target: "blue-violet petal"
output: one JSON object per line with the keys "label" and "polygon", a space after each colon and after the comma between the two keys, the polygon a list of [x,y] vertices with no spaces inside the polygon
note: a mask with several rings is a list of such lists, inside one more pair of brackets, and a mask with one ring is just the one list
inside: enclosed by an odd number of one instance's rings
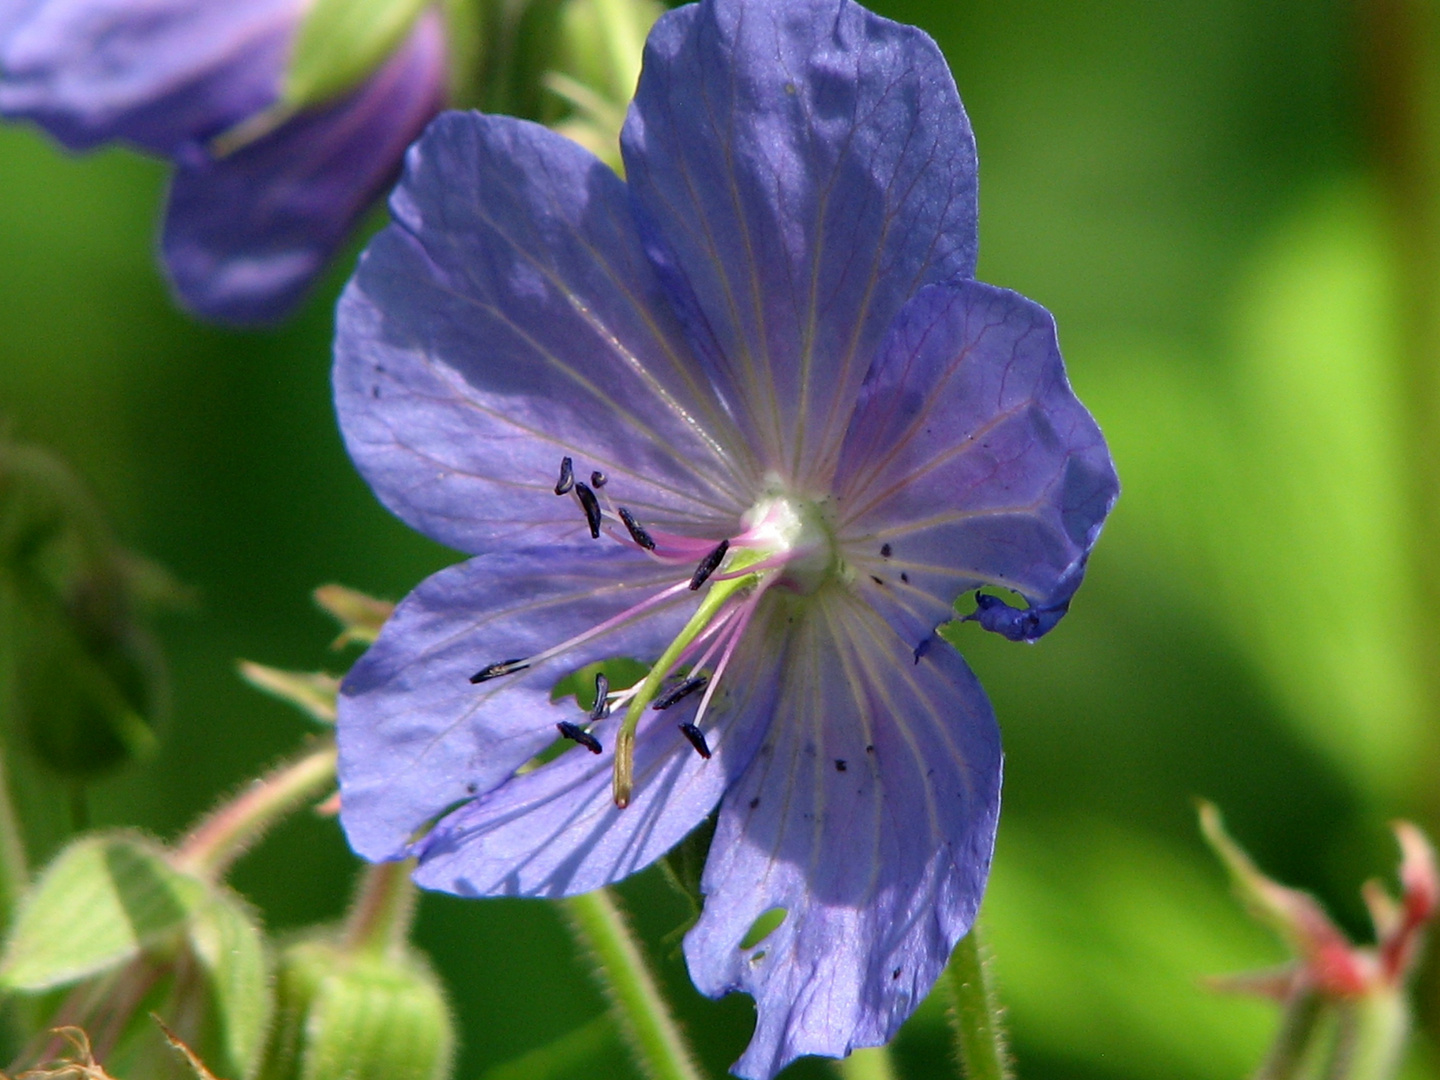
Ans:
{"label": "blue-violet petal", "polygon": [[662,17],[650,35],[638,88],[622,137],[625,165],[648,248],[719,390],[743,422],[766,467],[805,486],[825,486],[858,386],[890,321],[919,285],[973,274],[976,254],[976,159],[971,129],[946,63],[933,41],[921,31],[877,16],[849,0],[718,0],[680,8]]}

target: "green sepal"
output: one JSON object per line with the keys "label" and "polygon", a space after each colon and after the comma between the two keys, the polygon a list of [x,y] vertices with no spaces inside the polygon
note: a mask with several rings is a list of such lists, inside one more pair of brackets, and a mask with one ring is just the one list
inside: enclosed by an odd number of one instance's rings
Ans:
{"label": "green sepal", "polygon": [[422,958],[411,949],[349,952],[327,937],[301,939],[282,951],[277,982],[277,1017],[260,1080],[443,1080],[450,1075],[454,1048],[453,1023],[440,985]]}
{"label": "green sepal", "polygon": [[315,0],[297,32],[290,63],[282,84],[281,101],[292,109],[303,109],[328,102],[356,86],[384,62],[402,41],[429,0]]}
{"label": "green sepal", "polygon": [[208,982],[210,1022],[203,1027],[203,1037],[193,1043],[201,1057],[223,1077],[253,1077],[260,1065],[269,1030],[274,1001],[270,985],[270,960],[266,939],[245,903],[226,889],[215,889],[210,901],[194,914],[187,940]]}
{"label": "green sepal", "polygon": [[342,626],[342,633],[331,646],[337,648],[353,643],[368,645],[374,643],[385,623],[394,611],[394,604],[337,584],[328,584],[314,589],[313,596],[316,604],[333,617]]}
{"label": "green sepal", "polygon": [[9,936],[0,965],[0,988],[36,993],[69,984],[114,969],[148,951],[176,943],[192,914],[206,902],[208,890],[203,882],[172,869],[159,847],[130,834],[81,837],[59,854],[28,893]]}
{"label": "green sepal", "polygon": [[298,708],[312,718],[329,727],[336,722],[336,706],[340,681],[338,677],[324,672],[301,672],[278,669],[243,660],[238,663],[239,674],[252,686]]}
{"label": "green sepal", "polygon": [[85,780],[147,753],[154,745],[153,727],[164,712],[167,694],[163,660],[149,628],[149,614],[159,608],[184,606],[188,595],[165,570],[121,548],[92,496],[64,464],[39,448],[9,442],[0,434],[0,641],[5,647],[0,662],[0,711],[9,711],[13,732],[50,768],[69,779]]}

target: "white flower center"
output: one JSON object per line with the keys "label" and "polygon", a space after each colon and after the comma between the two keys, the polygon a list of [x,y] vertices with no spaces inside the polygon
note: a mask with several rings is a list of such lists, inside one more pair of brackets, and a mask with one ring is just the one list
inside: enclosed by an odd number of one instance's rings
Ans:
{"label": "white flower center", "polygon": [[839,558],[833,530],[824,503],[788,495],[775,495],[764,498],[741,518],[746,530],[736,543],[760,554],[765,562],[782,567],[775,584],[801,594],[811,594],[839,570]]}

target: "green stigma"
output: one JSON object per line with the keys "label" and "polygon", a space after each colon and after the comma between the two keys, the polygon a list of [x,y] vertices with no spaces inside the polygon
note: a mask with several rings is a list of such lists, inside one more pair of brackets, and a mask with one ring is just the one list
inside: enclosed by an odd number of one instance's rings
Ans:
{"label": "green stigma", "polygon": [[[653,665],[630,702],[616,738],[612,790],[615,805],[622,809],[628,806],[633,788],[633,765],[635,736],[639,721],[645,709],[655,700],[662,682],[681,655],[710,624],[730,599],[748,591],[760,583],[762,571],[712,582],[704,599],[686,624]],[[767,551],[752,549],[732,550],[731,556],[721,568],[723,572],[732,573],[767,558]]]}

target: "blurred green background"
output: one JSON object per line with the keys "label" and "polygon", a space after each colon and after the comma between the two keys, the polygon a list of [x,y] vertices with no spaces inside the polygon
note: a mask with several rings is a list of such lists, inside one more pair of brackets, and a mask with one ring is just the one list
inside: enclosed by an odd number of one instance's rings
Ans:
{"label": "blurred green background", "polygon": [[[1022,1076],[1080,1080],[1239,1078],[1257,1065],[1274,1022],[1271,1006],[1206,993],[1201,976],[1275,963],[1280,951],[1241,915],[1195,829],[1193,796],[1211,797],[1265,869],[1319,894],[1353,933],[1366,934],[1358,884],[1397,863],[1385,822],[1402,814],[1439,824],[1435,629],[1414,492],[1440,493],[1413,416],[1428,354],[1416,314],[1424,232],[1385,121],[1406,85],[1369,47],[1375,23],[1407,8],[1313,0],[1006,0],[886,0],[873,7],[932,32],[949,58],[980,143],[982,279],[1023,291],[1055,312],[1075,386],[1110,438],[1126,489],[1068,620],[1039,646],[1016,646],[964,627],[963,647],[995,700],[1007,746],[1006,802],[987,913]],[[276,332],[236,335],[196,326],[172,308],[152,255],[165,168],[119,150],[69,158],[30,130],[0,128],[0,419],[16,438],[53,447],[95,487],[127,544],[166,565],[198,595],[196,609],[162,623],[174,700],[157,755],[92,789],[95,824],[133,823],[168,838],[216,799],[292,748],[306,729],[298,714],[240,684],[236,658],[307,670],[343,663],[326,649],[334,626],[309,603],[313,586],[334,580],[393,599],[454,558],[386,515],[348,464],[335,429],[328,386],[331,309],[353,249],[293,323]],[[459,1077],[471,1080],[600,1016],[604,1004],[546,903],[425,898],[416,933],[448,983],[463,1030]],[[338,916],[356,866],[332,822],[302,816],[241,862],[233,880],[279,931]],[[684,907],[651,872],[622,888],[708,1068],[718,1076],[746,1043],[754,1011],[743,997],[709,1004],[693,991],[667,934],[684,920]],[[68,830],[67,797],[21,759],[16,780],[36,861],[51,854]],[[948,1075],[943,1012],[932,1001],[906,1026],[896,1053],[906,1076]],[[603,1024],[578,1036],[555,1076],[632,1075]],[[1440,1017],[1435,975],[1424,974],[1422,1014]],[[1408,1075],[1440,1076],[1422,1039]],[[806,1061],[786,1075],[816,1078],[828,1070]]]}

